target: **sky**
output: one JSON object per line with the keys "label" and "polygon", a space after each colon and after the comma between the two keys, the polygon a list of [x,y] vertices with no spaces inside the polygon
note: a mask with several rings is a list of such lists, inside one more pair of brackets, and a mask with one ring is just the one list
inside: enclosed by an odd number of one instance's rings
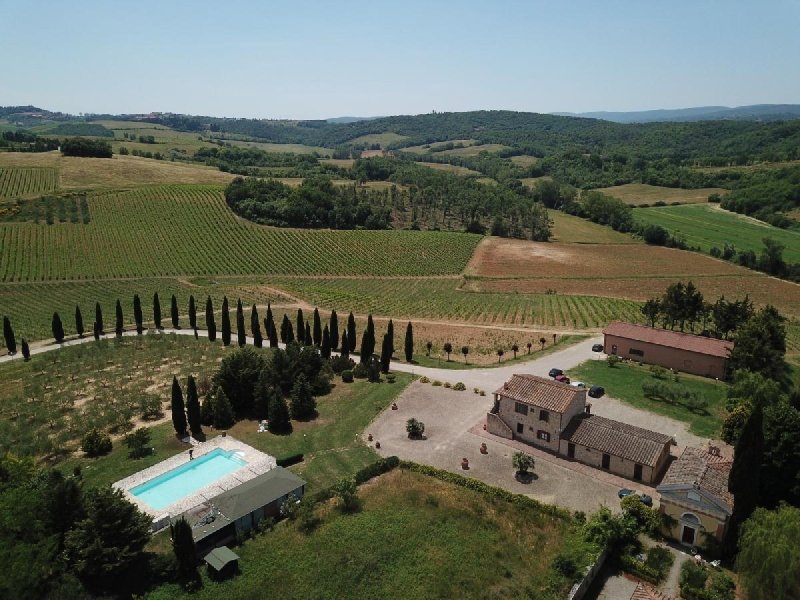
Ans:
{"label": "sky", "polygon": [[302,0],[150,1],[0,0],[3,45],[0,51],[0,105],[28,105],[72,113],[143,113],[154,111],[234,117],[315,119],[339,116],[375,116],[486,109],[550,112],[622,111],[714,105],[731,106],[766,103],[800,103],[800,0],[538,1],[407,0],[317,1]]}

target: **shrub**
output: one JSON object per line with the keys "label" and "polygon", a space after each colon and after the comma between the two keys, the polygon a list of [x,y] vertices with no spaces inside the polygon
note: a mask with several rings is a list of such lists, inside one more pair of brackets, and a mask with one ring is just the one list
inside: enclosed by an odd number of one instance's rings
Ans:
{"label": "shrub", "polygon": [[422,438],[425,428],[425,424],[412,417],[407,421],[406,428],[407,433],[409,438],[414,439],[418,439]]}
{"label": "shrub", "polygon": [[125,436],[125,442],[129,450],[129,457],[136,459],[149,455],[152,451],[150,444],[151,437],[149,429],[143,427],[135,430]]}
{"label": "shrub", "polygon": [[160,397],[151,395],[145,395],[139,399],[139,406],[141,417],[145,420],[157,419],[164,415],[163,414]]}
{"label": "shrub", "polygon": [[478,389],[480,388],[475,387],[474,389],[473,387],[473,392],[476,394],[478,394],[480,390]]}
{"label": "shrub", "polygon": [[685,587],[700,589],[704,589],[708,576],[706,569],[701,565],[692,560],[688,560],[681,566],[680,579],[679,579],[681,590]]}
{"label": "shrub", "polygon": [[355,365],[354,361],[348,357],[337,356],[330,358],[330,364],[331,368],[335,374],[340,374],[347,370],[352,370]]}
{"label": "shrub", "polygon": [[486,394],[484,390],[481,390],[479,394],[481,396],[485,396]]}
{"label": "shrub", "polygon": [[643,240],[648,244],[662,246],[666,244],[669,237],[669,233],[663,226],[651,224],[652,225],[647,225],[642,228],[641,233]]}
{"label": "shrub", "polygon": [[444,382],[443,386],[446,388],[450,389],[451,388],[451,384],[448,382]]}
{"label": "shrub", "polygon": [[462,391],[466,390],[466,386],[461,382],[457,382],[457,383],[453,385],[452,389],[455,391]]}
{"label": "shrub", "polygon": [[421,384],[422,383],[425,384],[430,383],[431,379],[426,376],[422,376],[419,380]]}
{"label": "shrub", "polygon": [[367,367],[364,364],[358,363],[353,370],[353,376],[358,379],[364,379],[368,377],[369,371]]}
{"label": "shrub", "polygon": [[554,571],[570,581],[576,581],[581,573],[574,557],[562,553],[555,556],[552,563],[552,567]]}
{"label": "shrub", "polygon": [[442,382],[438,380],[434,380],[432,383],[433,386],[442,386]]}
{"label": "shrub", "polygon": [[301,462],[304,460],[304,453],[296,453],[277,459],[276,462],[277,466],[283,467],[285,468]]}
{"label": "shrub", "polygon": [[661,579],[664,579],[667,575],[674,561],[674,556],[669,550],[661,546],[657,546],[648,551],[645,564],[659,573]]}
{"label": "shrub", "polygon": [[382,458],[359,470],[354,476],[357,483],[360,484],[367,482],[373,478],[390,471],[398,467],[400,463],[398,456],[391,456],[386,458]]}
{"label": "shrub", "polygon": [[396,380],[396,375],[391,373],[386,375],[386,381],[389,383],[394,383]]}
{"label": "shrub", "polygon": [[667,370],[665,368],[658,365],[651,365],[649,369],[651,373],[652,377],[660,380],[665,378]]}
{"label": "shrub", "polygon": [[93,429],[84,436],[82,441],[81,448],[88,456],[93,457],[103,455],[109,453],[112,449],[113,445],[110,436],[106,434],[98,432],[98,429]]}
{"label": "shrub", "polygon": [[610,368],[614,368],[621,360],[619,356],[613,354],[609,354],[606,360],[607,364]]}
{"label": "shrub", "polygon": [[658,584],[662,578],[657,571],[643,562],[629,555],[624,555],[619,559],[623,570],[653,584]]}
{"label": "shrub", "polygon": [[354,374],[352,370],[345,370],[341,372],[341,375],[343,382],[349,383],[353,382],[354,378]]}

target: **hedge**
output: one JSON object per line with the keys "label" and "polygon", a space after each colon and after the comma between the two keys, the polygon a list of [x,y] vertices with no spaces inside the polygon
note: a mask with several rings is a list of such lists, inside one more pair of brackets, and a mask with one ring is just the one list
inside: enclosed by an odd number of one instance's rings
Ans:
{"label": "hedge", "polygon": [[482,493],[490,497],[500,499],[522,507],[533,509],[543,514],[571,522],[575,519],[571,512],[553,505],[543,503],[523,495],[510,492],[504,489],[492,486],[476,479],[465,477],[461,475],[429,466],[407,461],[400,461],[398,466],[402,469],[415,472]]}
{"label": "hedge", "polygon": [[301,462],[305,459],[303,453],[296,453],[280,458],[276,459],[277,466],[284,467],[288,467]]}
{"label": "hedge", "polygon": [[623,570],[639,578],[656,585],[663,579],[660,573],[655,569],[647,565],[643,562],[629,555],[624,555],[620,557],[620,563]]}
{"label": "hedge", "polygon": [[[361,469],[354,474],[354,479],[358,485],[365,483],[373,478],[388,472],[398,467],[400,463],[398,456],[392,456],[385,458],[381,458]],[[310,504],[322,502],[334,497],[334,493],[331,488],[326,488],[309,497]]]}

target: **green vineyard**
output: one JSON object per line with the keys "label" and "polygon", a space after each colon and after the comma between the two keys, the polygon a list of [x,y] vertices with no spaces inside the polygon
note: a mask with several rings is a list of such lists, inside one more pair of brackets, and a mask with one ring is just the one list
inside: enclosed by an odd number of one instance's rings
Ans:
{"label": "green vineyard", "polygon": [[92,221],[87,225],[65,225],[54,227],[31,223],[0,223],[0,281],[7,282],[103,279],[130,277],[289,274],[310,275],[440,275],[461,273],[472,254],[481,236],[460,233],[407,231],[343,231],[280,229],[263,227],[239,219],[228,209],[220,189],[212,186],[177,185],[147,187],[131,191],[93,195],[88,200]]}
{"label": "green vineyard", "polygon": [[389,278],[379,279],[317,278],[279,278],[271,279],[271,285],[301,297],[312,304],[327,308],[346,307],[357,312],[402,318],[420,318],[488,324],[540,327],[587,328],[600,327],[615,319],[639,321],[641,317],[638,303],[626,300],[591,296],[545,294],[513,294],[459,291],[460,278],[436,279]]}
{"label": "green vineyard", "polygon": [[51,168],[4,167],[0,169],[0,200],[28,196],[50,192],[58,188],[58,175],[56,169]]}

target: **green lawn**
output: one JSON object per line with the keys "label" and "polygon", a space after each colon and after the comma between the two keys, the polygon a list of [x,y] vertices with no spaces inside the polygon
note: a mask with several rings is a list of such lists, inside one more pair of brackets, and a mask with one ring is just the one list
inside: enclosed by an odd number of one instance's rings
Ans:
{"label": "green lawn", "polygon": [[639,223],[661,225],[672,233],[684,238],[688,245],[697,246],[707,253],[712,246],[722,249],[726,242],[734,244],[737,250],[753,250],[758,255],[763,247],[763,238],[768,237],[777,241],[785,246],[784,259],[788,262],[800,262],[800,231],[780,229],[731,212],[725,211],[708,204],[644,208],[634,209],[634,217]]}
{"label": "green lawn", "polygon": [[[719,436],[721,425],[726,415],[725,405],[727,384],[687,374],[680,374],[678,383],[669,378],[662,381],[671,385],[680,386],[695,392],[708,401],[708,406],[703,412],[693,412],[680,405],[668,403],[644,397],[642,390],[642,383],[655,381],[648,367],[629,363],[621,363],[610,369],[605,361],[590,360],[569,371],[571,379],[584,381],[589,385],[602,385],[608,395],[641,409],[688,423],[690,431],[698,436],[712,438]],[[593,401],[599,403],[603,402],[602,398]]]}
{"label": "green lawn", "polygon": [[203,573],[203,589],[193,595],[184,594],[175,584],[161,587],[149,596],[152,600],[181,597],[210,598],[264,598],[274,589],[281,598],[351,598],[535,598],[544,600],[564,597],[571,584],[550,570],[554,557],[565,549],[583,566],[591,549],[581,541],[575,526],[559,518],[544,516],[536,509],[523,507],[417,473],[396,470],[360,488],[361,511],[343,515],[334,500],[315,509],[323,523],[310,534],[301,533],[294,522],[285,522],[235,548],[240,558],[240,574],[227,582],[214,583]]}

